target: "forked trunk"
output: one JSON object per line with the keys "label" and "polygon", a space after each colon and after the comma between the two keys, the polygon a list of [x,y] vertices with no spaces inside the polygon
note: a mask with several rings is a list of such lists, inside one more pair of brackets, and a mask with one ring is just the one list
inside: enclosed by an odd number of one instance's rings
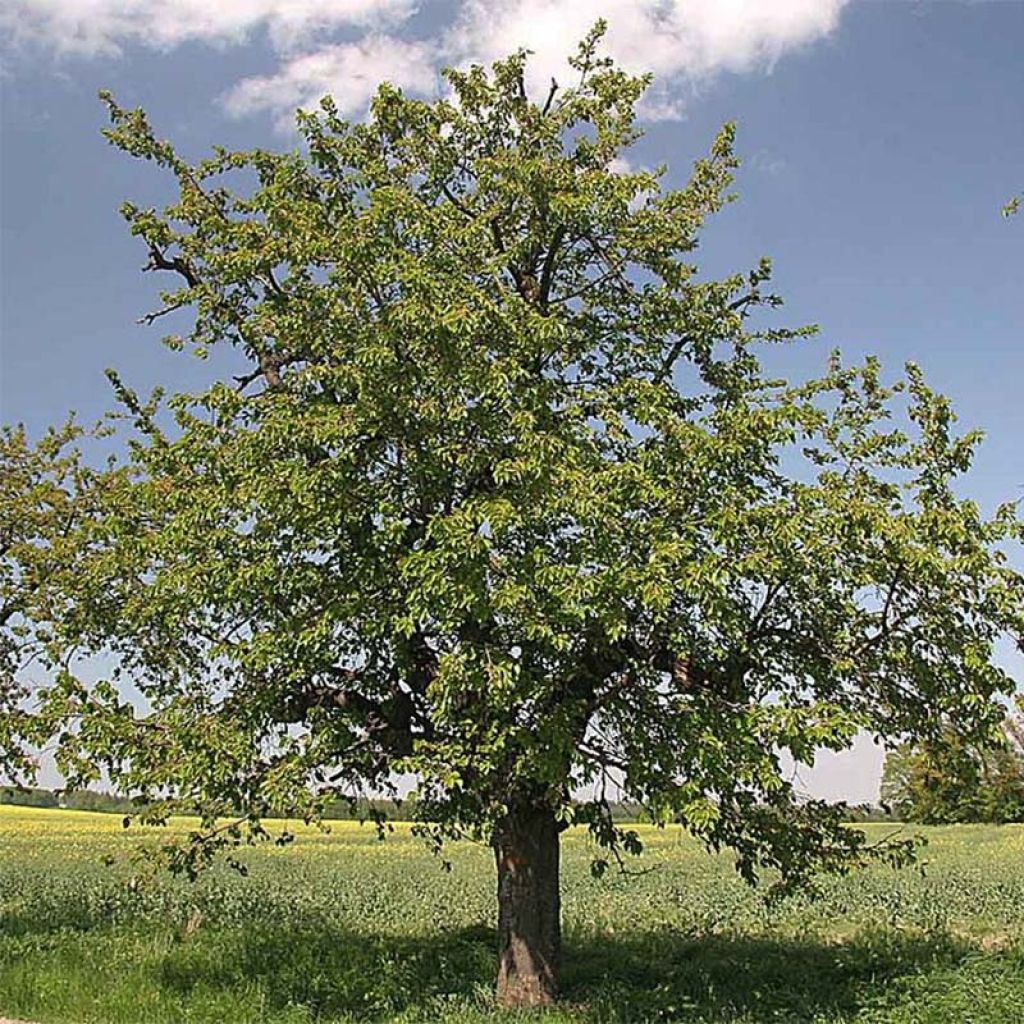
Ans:
{"label": "forked trunk", "polygon": [[551,1004],[557,992],[561,952],[560,894],[559,889],[560,830],[551,808],[526,803],[513,807],[495,834],[494,843],[498,882],[498,911],[499,958],[497,988],[498,1003],[507,1007],[530,1007]]}

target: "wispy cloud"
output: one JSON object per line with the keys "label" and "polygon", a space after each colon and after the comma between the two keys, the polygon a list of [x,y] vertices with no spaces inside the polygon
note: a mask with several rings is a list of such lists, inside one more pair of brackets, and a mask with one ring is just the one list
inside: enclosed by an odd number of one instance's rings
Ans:
{"label": "wispy cloud", "polygon": [[530,84],[540,92],[551,78],[570,81],[566,56],[600,16],[609,20],[606,50],[628,69],[654,71],[657,83],[644,112],[649,119],[680,116],[688,86],[723,72],[744,72],[768,68],[789,51],[822,38],[835,29],[847,0],[578,0],[461,0],[449,22],[437,26],[431,37],[413,40],[401,32],[418,5],[413,0],[9,0],[0,16],[0,28],[13,45],[44,45],[56,52],[94,56],[115,54],[130,45],[167,49],[196,39],[219,45],[242,45],[258,32],[266,32],[280,63],[271,74],[242,80],[224,97],[228,111],[237,115],[267,112],[279,120],[289,117],[296,106],[310,106],[324,93],[332,93],[344,113],[357,116],[364,111],[377,81],[387,79],[415,94],[433,94],[441,65],[491,61],[523,46],[533,51]]}
{"label": "wispy cloud", "polygon": [[283,54],[313,44],[313,38],[343,28],[393,26],[407,19],[415,11],[415,0],[7,0],[0,12],[0,28],[14,45],[42,44],[59,53],[86,56],[107,56],[119,53],[125,45],[138,45],[156,49],[170,49],[189,41],[203,41],[215,44],[244,44],[257,31],[266,30],[277,51]]}
{"label": "wispy cloud", "polygon": [[755,152],[749,162],[752,167],[762,173],[772,177],[778,177],[784,174],[789,166],[785,158],[766,149],[762,149]]}
{"label": "wispy cloud", "polygon": [[422,42],[409,42],[381,35],[372,35],[358,42],[333,44],[287,59],[279,71],[273,75],[243,79],[225,96],[225,104],[229,112],[237,116],[267,110],[288,125],[296,108],[309,108],[327,93],[334,97],[340,109],[347,113],[361,112],[366,109],[380,81],[385,78],[395,85],[413,93],[427,94],[438,79],[431,48]]}

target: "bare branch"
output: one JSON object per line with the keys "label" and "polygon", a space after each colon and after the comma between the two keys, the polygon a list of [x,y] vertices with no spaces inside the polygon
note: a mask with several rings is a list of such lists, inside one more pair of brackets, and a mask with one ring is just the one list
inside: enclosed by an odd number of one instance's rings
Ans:
{"label": "bare branch", "polygon": [[549,112],[552,106],[556,93],[558,90],[559,86],[556,80],[552,76],[550,89],[546,100],[541,111],[542,116],[546,116]]}
{"label": "bare branch", "polygon": [[145,315],[137,319],[136,323],[142,325],[150,325],[160,318],[183,308],[188,304],[186,301],[182,300]]}

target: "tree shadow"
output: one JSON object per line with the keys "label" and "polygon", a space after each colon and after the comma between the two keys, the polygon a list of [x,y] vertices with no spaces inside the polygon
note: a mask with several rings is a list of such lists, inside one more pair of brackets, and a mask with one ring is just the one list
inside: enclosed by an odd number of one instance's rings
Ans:
{"label": "tree shadow", "polygon": [[[578,937],[567,945],[563,1013],[581,1021],[617,1024],[664,1021],[698,1021],[707,1024],[769,1019],[801,1024],[815,1020],[851,1021],[889,985],[902,979],[946,971],[977,951],[969,944],[946,935],[914,936],[893,932],[861,935],[845,943],[779,937],[689,936],[665,930],[622,937]],[[186,1000],[193,994],[258,985],[268,1007],[303,1007],[314,1020],[346,1015],[371,1023],[404,1014],[403,1019],[444,1020],[444,1006],[490,1012],[495,955],[494,934],[487,928],[464,929],[430,937],[409,937],[348,930],[324,922],[227,931],[181,940],[157,965],[158,983]]]}
{"label": "tree shadow", "polygon": [[865,933],[844,943],[805,938],[729,935],[687,936],[669,932],[650,932],[612,941],[588,941],[573,948],[564,977],[566,998],[586,1002],[588,1019],[608,1024],[665,1021],[698,1021],[719,1024],[736,1021],[783,1021],[799,1024],[824,1019],[837,1022],[853,1021],[866,1005],[877,1001],[879,994],[898,979],[952,968],[970,954],[971,946],[947,935],[915,936],[897,933]]}
{"label": "tree shadow", "polygon": [[210,930],[179,940],[156,967],[158,984],[186,996],[194,992],[258,986],[267,1005],[277,1009],[299,1006],[307,1010],[313,1020],[346,1015],[362,1021],[384,1021],[401,1012],[412,1011],[452,1000],[487,1002],[492,983],[496,944],[490,928],[461,929],[424,938],[354,930],[318,920],[296,925],[259,924],[247,929]]}

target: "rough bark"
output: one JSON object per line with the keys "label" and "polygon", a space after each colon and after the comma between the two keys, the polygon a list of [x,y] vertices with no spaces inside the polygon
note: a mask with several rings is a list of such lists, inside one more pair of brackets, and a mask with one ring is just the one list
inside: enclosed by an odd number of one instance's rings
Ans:
{"label": "rough bark", "polygon": [[508,1007],[530,1007],[546,1005],[556,999],[561,955],[561,924],[559,883],[560,841],[559,825],[550,807],[526,802],[512,807],[496,832],[493,842],[497,868],[499,957],[497,995],[499,1004]]}

